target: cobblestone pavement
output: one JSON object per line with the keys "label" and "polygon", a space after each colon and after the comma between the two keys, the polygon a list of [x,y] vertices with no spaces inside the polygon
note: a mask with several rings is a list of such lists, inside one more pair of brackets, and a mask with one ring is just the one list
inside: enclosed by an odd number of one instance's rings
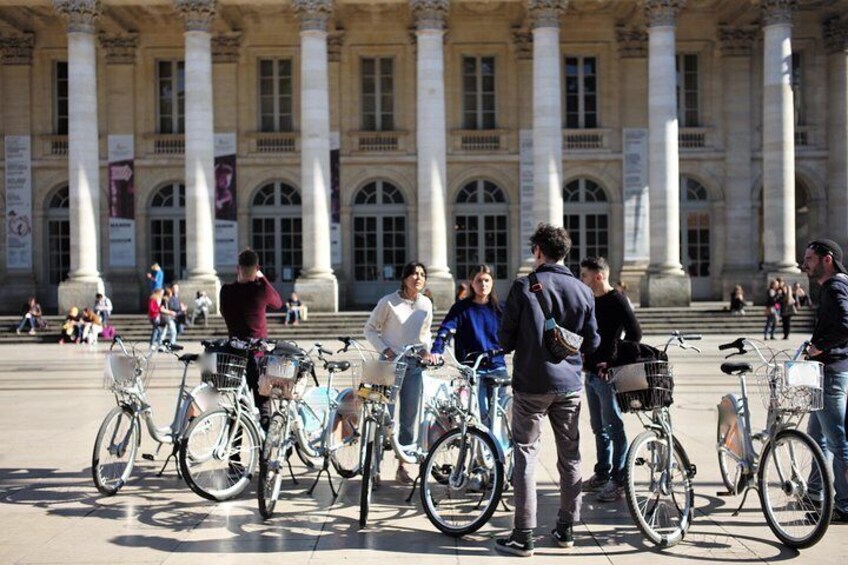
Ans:
{"label": "cobblestone pavement", "polygon": [[[324,483],[312,498],[305,494],[315,472],[296,467],[295,472],[304,478],[297,486],[287,481],[274,519],[264,523],[259,515],[253,487],[237,501],[215,504],[198,498],[178,480],[172,466],[161,478],[155,475],[164,457],[152,462],[139,460],[131,483],[113,498],[100,497],[90,481],[91,448],[100,421],[113,404],[112,396],[100,387],[106,344],[96,350],[70,345],[0,345],[0,432],[4,436],[0,459],[0,563],[223,563],[228,562],[301,564],[418,562],[429,564],[492,564],[508,560],[492,552],[492,537],[511,527],[511,515],[501,509],[480,533],[458,541],[439,534],[429,523],[417,503],[404,503],[407,491],[388,479],[376,493],[368,529],[357,529],[359,479],[343,481],[339,498],[333,502]],[[730,516],[740,501],[716,496],[721,487],[715,452],[715,406],[723,393],[735,389],[736,381],[719,373],[718,336],[703,340],[704,353],[675,352],[672,358],[677,376],[673,416],[677,433],[699,471],[696,480],[696,518],[685,541],[673,548],[658,552],[643,542],[623,502],[603,504],[584,496],[582,521],[576,529],[576,546],[568,551],[554,546],[546,535],[555,520],[557,503],[555,453],[549,428],[545,430],[541,464],[538,468],[540,511],[535,563],[553,563],[574,555],[580,563],[743,563],[796,560],[818,564],[847,562],[846,526],[834,525],[820,544],[800,553],[781,547],[765,524],[756,494],[749,497],[739,517]],[[151,385],[151,398],[161,424],[168,420],[179,375],[174,360],[160,355]],[[594,446],[585,409],[581,419],[584,476],[591,474]],[[627,415],[628,432],[632,438],[640,429],[635,417]],[[151,441],[145,437],[140,453],[153,453]],[[383,476],[394,477],[390,460]]]}

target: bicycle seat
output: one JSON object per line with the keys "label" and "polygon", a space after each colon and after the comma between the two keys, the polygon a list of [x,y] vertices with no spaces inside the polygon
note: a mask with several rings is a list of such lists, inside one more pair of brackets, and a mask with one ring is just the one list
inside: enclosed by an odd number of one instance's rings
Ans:
{"label": "bicycle seat", "polygon": [[351,365],[349,361],[334,361],[326,363],[326,369],[330,372],[343,372],[348,370]]}
{"label": "bicycle seat", "polygon": [[744,362],[726,362],[721,364],[720,368],[722,372],[729,375],[738,374],[750,373],[753,369],[750,363]]}
{"label": "bicycle seat", "polygon": [[501,375],[497,376],[485,376],[486,380],[487,380],[493,384],[500,386],[507,386],[511,384],[511,377],[508,375]]}
{"label": "bicycle seat", "polygon": [[181,362],[186,363],[196,362],[199,358],[199,354],[183,354],[177,359]]}

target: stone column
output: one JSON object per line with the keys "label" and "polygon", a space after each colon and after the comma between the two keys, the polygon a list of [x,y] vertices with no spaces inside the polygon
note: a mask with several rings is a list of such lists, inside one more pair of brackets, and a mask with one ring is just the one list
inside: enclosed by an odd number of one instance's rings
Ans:
{"label": "stone column", "polygon": [[648,26],[648,78],[649,163],[648,174],[650,205],[650,262],[646,280],[641,289],[641,302],[643,306],[688,306],[691,299],[690,279],[683,271],[680,260],[679,167],[677,106],[676,94],[675,43],[676,16],[686,0],[644,0],[645,10]]}
{"label": "stone column", "polygon": [[764,37],[763,134],[763,216],[764,268],[767,277],[774,273],[798,273],[795,250],[795,165],[793,100],[791,84],[791,42],[792,10],[796,4],[795,0],[761,0],[762,17]]}
{"label": "stone column", "polygon": [[409,0],[416,27],[417,55],[417,120],[416,124],[418,169],[417,203],[418,207],[417,236],[418,259],[428,267],[427,286],[433,294],[436,304],[442,308],[454,302],[454,281],[447,263],[446,150],[447,137],[446,122],[443,43],[449,2],[445,0]]}
{"label": "stone column", "polygon": [[724,246],[726,259],[722,275],[723,297],[728,297],[736,284],[742,284],[747,296],[754,296],[761,281],[757,275],[757,241],[759,236],[751,220],[752,196],[752,134],[753,130],[751,97],[752,83],[752,50],[759,31],[755,26],[745,27],[720,27],[719,32],[723,74],[723,122],[725,155],[724,180],[725,193],[724,222],[726,226],[725,237],[719,244]]}
{"label": "stone column", "polygon": [[301,160],[303,231],[303,273],[295,282],[295,290],[301,299],[314,311],[338,312],[338,285],[331,264],[330,211],[330,118],[328,72],[327,29],[332,10],[332,0],[294,0],[294,9],[300,21],[301,139]]}
{"label": "stone column", "polygon": [[825,44],[828,52],[828,74],[829,78],[828,91],[828,180],[829,191],[828,198],[828,236],[838,242],[844,249],[848,248],[848,223],[845,218],[848,211],[848,18],[833,18],[826,21],[824,27]]}
{"label": "stone column", "polygon": [[211,23],[216,11],[216,0],[174,0],[175,7],[185,19],[185,157],[187,278],[180,281],[182,296],[193,296],[199,290],[205,290],[217,306],[218,292],[220,285],[214,266],[214,192],[215,188],[214,165],[214,118],[212,78]]}
{"label": "stone column", "polygon": [[68,25],[69,118],[68,153],[70,206],[70,267],[69,278],[60,284],[58,300],[60,313],[74,307],[90,304],[96,293],[106,291],[99,270],[99,229],[100,209],[99,138],[98,132],[96,32],[95,22],[101,12],[100,0],[54,0],[54,8],[66,18]]}

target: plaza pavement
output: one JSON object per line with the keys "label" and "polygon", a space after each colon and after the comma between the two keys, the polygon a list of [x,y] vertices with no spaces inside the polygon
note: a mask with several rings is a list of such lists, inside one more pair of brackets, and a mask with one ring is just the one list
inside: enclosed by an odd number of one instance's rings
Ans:
{"label": "plaza pavement", "polygon": [[[100,388],[106,344],[93,351],[83,345],[0,345],[0,432],[3,438],[0,454],[0,563],[236,563],[337,564],[398,563],[486,565],[519,560],[494,554],[491,538],[511,527],[511,515],[499,509],[490,524],[475,535],[458,540],[437,533],[420,510],[417,494],[412,504],[403,502],[408,490],[387,479],[376,495],[368,529],[358,530],[359,478],[342,482],[340,498],[333,502],[324,483],[312,498],[305,494],[315,472],[294,468],[303,479],[298,487],[287,481],[274,519],[264,523],[258,513],[254,487],[236,501],[216,504],[198,498],[178,480],[172,466],[161,479],[155,476],[163,457],[152,463],[139,458],[132,482],[113,498],[100,497],[90,479],[91,450],[99,422],[114,403],[110,394]],[[672,355],[677,378],[673,416],[676,432],[696,466],[696,518],[684,542],[661,552],[645,544],[631,520],[624,501],[601,505],[590,495],[584,496],[582,522],[576,526],[576,546],[569,550],[554,546],[547,535],[555,520],[557,505],[555,453],[550,430],[545,428],[541,464],[537,471],[540,501],[537,552],[531,563],[704,563],[757,563],[761,562],[846,563],[848,526],[833,525],[820,544],[800,553],[780,546],[765,523],[754,492],[737,518],[731,516],[740,500],[716,497],[721,486],[714,448],[715,406],[724,392],[735,389],[736,379],[721,375],[716,345],[735,336],[705,338],[703,354],[675,351]],[[177,363],[160,355],[150,393],[160,424],[168,422],[178,378]],[[581,421],[584,476],[591,474],[594,445],[585,409]],[[631,440],[640,429],[634,415],[625,416]],[[389,456],[383,476],[393,478],[393,462]],[[153,452],[147,433],[140,453]],[[761,422],[761,410],[756,410],[754,422]],[[804,336],[776,344],[796,343]]]}

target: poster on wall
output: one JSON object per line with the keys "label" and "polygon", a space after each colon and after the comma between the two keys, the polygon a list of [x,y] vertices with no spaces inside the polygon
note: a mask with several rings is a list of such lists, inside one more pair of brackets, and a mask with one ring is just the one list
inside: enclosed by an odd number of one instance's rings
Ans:
{"label": "poster on wall", "polygon": [[341,206],[340,189],[340,132],[331,132],[330,143],[330,167],[331,171],[330,194],[330,203],[331,251],[331,262],[333,266],[340,266],[342,262],[342,250],[341,233],[340,210]]}
{"label": "poster on wall", "polygon": [[135,251],[135,232],[134,199],[135,195],[134,168],[134,139],[132,135],[108,135],[109,227],[109,267],[136,267]]}
{"label": "poster on wall", "polygon": [[31,139],[29,136],[5,136],[5,143],[6,234],[6,265],[8,270],[32,270],[32,217]]}
{"label": "poster on wall", "polygon": [[533,207],[534,195],[533,172],[533,143],[532,130],[522,129],[519,133],[519,172],[520,194],[520,220],[521,250],[525,249],[526,245],[535,230],[534,214]]}
{"label": "poster on wall", "polygon": [[650,261],[650,245],[648,228],[649,214],[648,161],[648,130],[643,128],[624,128],[623,133],[623,148],[624,240],[625,244],[624,255],[624,261]]}
{"label": "poster on wall", "polygon": [[237,198],[236,191],[237,182],[236,171],[236,133],[231,133],[215,134],[214,146],[215,154],[215,259],[216,268],[231,271],[237,262],[238,252]]}

